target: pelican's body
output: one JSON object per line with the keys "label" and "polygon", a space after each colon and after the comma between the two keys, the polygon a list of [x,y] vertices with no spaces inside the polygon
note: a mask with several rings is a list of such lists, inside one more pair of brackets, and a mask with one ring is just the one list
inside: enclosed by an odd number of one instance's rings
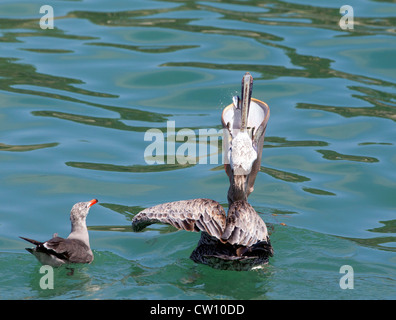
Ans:
{"label": "pelican's body", "polygon": [[191,200],[185,200],[161,204],[144,210],[134,217],[132,225],[134,231],[139,231],[153,223],[166,223],[183,230],[201,232],[201,238],[196,248],[189,257],[195,262],[209,265],[215,268],[238,270],[248,270],[268,262],[268,257],[272,256],[273,252],[265,223],[248,202],[243,200],[233,202],[229,208],[227,216],[220,203],[210,199],[199,198]]}
{"label": "pelican's body", "polygon": [[273,256],[273,251],[268,234],[266,224],[247,201],[249,194],[253,191],[255,179],[260,167],[261,157],[265,131],[269,116],[269,107],[263,102],[256,99],[251,99],[253,79],[247,72],[242,79],[242,87],[241,100],[238,96],[233,98],[233,103],[224,109],[222,115],[222,124],[224,129],[223,149],[227,154],[225,168],[230,184],[227,195],[229,207],[227,216],[222,206],[218,202],[208,199],[198,199],[178,201],[157,205],[139,212],[132,221],[133,231],[140,231],[147,225],[158,222],[171,224],[177,228],[189,231],[201,231],[201,238],[196,248],[190,256],[193,261],[209,265],[215,268],[238,270],[249,270],[267,263],[269,256]]}

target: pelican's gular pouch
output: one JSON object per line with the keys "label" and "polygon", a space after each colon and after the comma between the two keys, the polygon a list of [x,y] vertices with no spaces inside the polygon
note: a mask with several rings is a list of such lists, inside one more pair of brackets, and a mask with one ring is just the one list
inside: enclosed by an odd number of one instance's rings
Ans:
{"label": "pelican's gular pouch", "polygon": [[[252,97],[253,77],[247,72],[242,79],[242,86],[241,99],[237,96],[233,98],[233,103],[224,108],[221,118],[223,129],[223,155],[225,170],[230,180],[230,188],[243,188],[239,191],[243,193],[247,196],[253,191],[255,179],[257,174],[260,169],[265,132],[270,113],[270,109],[266,103]],[[236,183],[236,179],[244,181]],[[237,198],[232,200],[237,200],[241,197]]]}

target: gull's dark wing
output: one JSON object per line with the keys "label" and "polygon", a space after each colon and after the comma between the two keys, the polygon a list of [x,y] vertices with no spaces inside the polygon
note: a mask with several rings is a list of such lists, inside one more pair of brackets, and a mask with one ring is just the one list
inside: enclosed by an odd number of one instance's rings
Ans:
{"label": "gull's dark wing", "polygon": [[55,237],[45,242],[42,246],[42,250],[47,250],[49,253],[54,255],[63,260],[67,260],[67,262],[72,263],[89,263],[93,260],[93,256],[90,249],[83,241],[76,239],[66,239],[59,237]]}
{"label": "gull's dark wing", "polygon": [[186,200],[171,202],[157,205],[146,209],[138,213],[132,220],[132,227],[134,231],[139,231],[143,229],[147,226],[154,223],[164,223],[169,224],[179,229],[190,231],[203,231],[219,239],[220,239],[225,229],[226,221],[226,215],[222,206],[217,202],[213,200],[200,198],[201,199]]}

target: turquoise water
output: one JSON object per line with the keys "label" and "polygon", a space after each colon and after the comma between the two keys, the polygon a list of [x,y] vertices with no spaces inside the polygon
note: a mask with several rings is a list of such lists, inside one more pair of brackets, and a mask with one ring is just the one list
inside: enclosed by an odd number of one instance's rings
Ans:
{"label": "turquoise water", "polygon": [[[354,30],[344,30],[339,27],[341,1],[133,1],[121,0],[51,1],[54,11],[54,29],[41,29],[39,25],[41,1],[2,0],[0,6],[0,299],[396,299],[396,293],[396,125],[395,4],[389,1],[348,1],[354,11]],[[174,164],[148,164],[143,153],[151,142],[144,140],[145,133],[154,127],[166,133],[168,121],[175,121],[176,133],[185,128],[193,130],[192,140],[198,139],[199,129],[221,129],[220,114],[239,90],[242,76],[247,70],[255,77],[253,97],[267,102],[271,110],[263,151],[262,166],[249,201],[269,225],[275,253],[266,269],[249,272],[220,271],[194,263],[188,258],[199,239],[199,234],[180,231],[165,225],[154,225],[139,234],[131,232],[130,221],[139,210],[162,202],[207,197],[226,205],[228,180],[220,163]],[[54,269],[54,289],[41,289],[40,264],[24,250],[26,244],[18,235],[46,241],[55,232],[66,237],[70,230],[69,213],[73,203],[99,198],[87,218],[95,261],[90,265],[78,266],[71,277],[65,268]],[[344,264],[353,267],[353,289],[340,289],[340,269]]]}

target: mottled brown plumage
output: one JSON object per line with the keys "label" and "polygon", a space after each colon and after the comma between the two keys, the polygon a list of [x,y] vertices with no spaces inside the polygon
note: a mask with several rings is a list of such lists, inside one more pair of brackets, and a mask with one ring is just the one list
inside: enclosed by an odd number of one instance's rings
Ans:
{"label": "mottled brown plumage", "polygon": [[193,261],[206,264],[216,268],[239,270],[247,270],[259,265],[265,264],[273,253],[265,223],[248,202],[242,200],[232,203],[226,216],[224,209],[219,203],[213,200],[200,198],[198,199],[177,201],[156,205],[140,212],[133,218],[132,227],[134,231],[140,231],[150,224],[157,223],[165,223],[186,231],[203,232],[197,247],[190,256]]}
{"label": "mottled brown plumage", "polygon": [[227,153],[229,162],[225,164],[225,170],[229,178],[230,184],[227,196],[229,206],[228,215],[217,201],[202,198],[198,199],[177,201],[157,205],[139,212],[133,219],[132,224],[133,231],[140,231],[152,223],[166,223],[183,230],[201,232],[201,237],[197,246],[190,257],[195,262],[209,265],[215,268],[237,270],[249,270],[266,264],[273,252],[266,225],[254,209],[247,201],[249,194],[253,191],[255,179],[260,167],[265,131],[269,116],[269,107],[263,102],[256,99],[251,99],[253,80],[250,74],[246,73],[243,78],[241,99],[234,97],[234,103],[226,107],[222,114],[222,122],[224,130],[223,148]]}
{"label": "mottled brown plumage", "polygon": [[222,206],[216,201],[209,199],[200,198],[198,199],[176,201],[157,205],[144,210],[135,216],[133,220],[132,227],[134,231],[140,231],[150,224],[157,223],[164,223],[169,224],[179,229],[198,232],[201,231],[205,232],[221,241],[221,242],[249,247],[259,241],[266,240],[268,235],[266,226],[264,222],[249,203],[245,201],[237,201],[233,203],[229,209],[227,217]]}
{"label": "mottled brown plumage", "polygon": [[187,231],[204,231],[220,239],[226,224],[226,215],[222,206],[216,201],[208,199],[195,199],[191,200],[185,200],[160,204],[144,210],[134,217],[132,225],[134,231],[139,231],[153,223],[167,223],[179,229],[183,229]]}

